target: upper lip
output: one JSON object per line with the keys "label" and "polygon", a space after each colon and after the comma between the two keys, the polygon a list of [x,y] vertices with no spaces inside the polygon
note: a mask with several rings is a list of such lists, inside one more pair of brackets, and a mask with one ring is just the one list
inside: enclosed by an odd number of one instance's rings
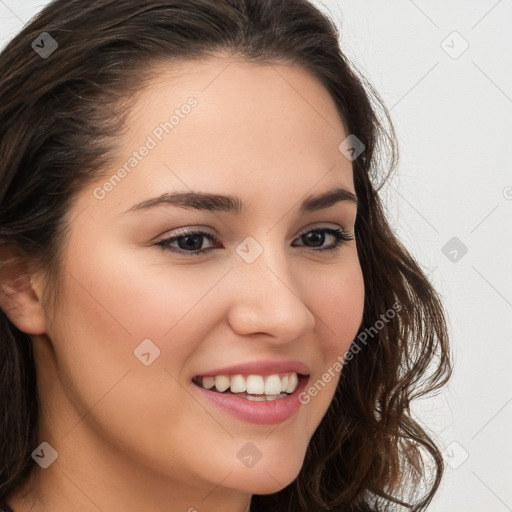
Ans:
{"label": "upper lip", "polygon": [[293,372],[305,375],[309,375],[310,371],[308,365],[302,362],[294,360],[274,361],[276,360],[259,360],[261,361],[256,361],[238,364],[227,367],[219,368],[196,374],[199,376],[211,376],[245,374],[248,375],[263,375],[261,376],[283,373],[289,373]]}

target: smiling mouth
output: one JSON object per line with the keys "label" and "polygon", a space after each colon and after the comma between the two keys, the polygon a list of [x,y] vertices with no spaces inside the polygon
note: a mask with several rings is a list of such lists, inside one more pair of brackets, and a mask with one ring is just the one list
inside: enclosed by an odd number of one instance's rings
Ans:
{"label": "smiling mouth", "polygon": [[213,392],[225,394],[232,394],[248,400],[257,401],[270,401],[285,398],[295,391],[300,381],[309,376],[294,372],[288,372],[264,376],[260,375],[244,375],[240,374],[228,376],[227,375],[207,376],[195,376],[191,381],[196,385]]}

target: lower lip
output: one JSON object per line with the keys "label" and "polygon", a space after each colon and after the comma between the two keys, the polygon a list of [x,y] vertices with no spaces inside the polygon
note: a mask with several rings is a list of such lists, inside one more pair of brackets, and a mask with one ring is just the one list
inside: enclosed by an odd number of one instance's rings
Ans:
{"label": "lower lip", "polygon": [[298,385],[295,391],[284,398],[278,399],[271,401],[251,401],[230,393],[226,394],[205,389],[193,383],[192,386],[199,395],[207,399],[228,413],[242,420],[253,423],[260,424],[277,424],[283,422],[297,413],[301,405],[302,405],[298,398],[300,393],[306,386],[309,377],[304,376],[300,378]]}

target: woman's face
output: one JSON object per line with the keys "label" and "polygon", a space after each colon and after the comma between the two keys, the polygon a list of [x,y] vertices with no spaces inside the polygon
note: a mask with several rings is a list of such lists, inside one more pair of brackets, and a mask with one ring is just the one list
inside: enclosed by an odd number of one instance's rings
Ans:
{"label": "woman's face", "polygon": [[[78,479],[94,472],[94,477],[155,479],[156,474],[182,492],[194,488],[206,494],[224,491],[263,494],[276,492],[294,480],[301,467],[308,444],[333,398],[340,374],[331,370],[353,341],[362,320],[364,289],[355,240],[337,242],[335,228],[353,236],[357,203],[340,195],[337,201],[310,201],[336,188],[355,194],[351,162],[337,149],[346,136],[332,99],[317,80],[299,68],[280,65],[259,65],[219,58],[201,62],[160,65],[157,77],[139,98],[127,121],[127,132],[119,146],[118,157],[106,175],[82,191],[67,215],[70,223],[59,306],[48,313],[47,337],[38,337],[36,347],[44,407],[42,437],[59,452],[59,463]],[[193,377],[225,375],[236,390],[250,384],[249,394],[259,394],[269,375],[290,376],[292,372],[310,374],[300,378],[299,388],[285,398],[261,401],[198,387]],[[305,404],[299,403],[298,392],[318,381],[331,368],[321,390]],[[232,200],[185,196],[172,200],[172,194],[228,195]],[[273,376],[266,390],[275,396],[279,381]],[[167,193],[169,202],[145,203]],[[183,236],[183,230],[205,233]],[[220,389],[226,379],[216,379]],[[95,467],[98,462],[111,472]]]}

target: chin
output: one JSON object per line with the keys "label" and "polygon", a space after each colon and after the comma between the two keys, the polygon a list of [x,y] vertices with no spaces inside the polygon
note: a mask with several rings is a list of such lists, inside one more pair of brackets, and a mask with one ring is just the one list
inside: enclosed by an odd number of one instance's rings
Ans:
{"label": "chin", "polygon": [[252,468],[234,473],[229,477],[229,486],[243,492],[251,494],[261,494],[261,495],[277,493],[286,487],[295,480],[299,473],[302,466],[302,461],[292,465],[286,464],[281,465],[275,464],[262,465],[258,469],[257,465]]}

